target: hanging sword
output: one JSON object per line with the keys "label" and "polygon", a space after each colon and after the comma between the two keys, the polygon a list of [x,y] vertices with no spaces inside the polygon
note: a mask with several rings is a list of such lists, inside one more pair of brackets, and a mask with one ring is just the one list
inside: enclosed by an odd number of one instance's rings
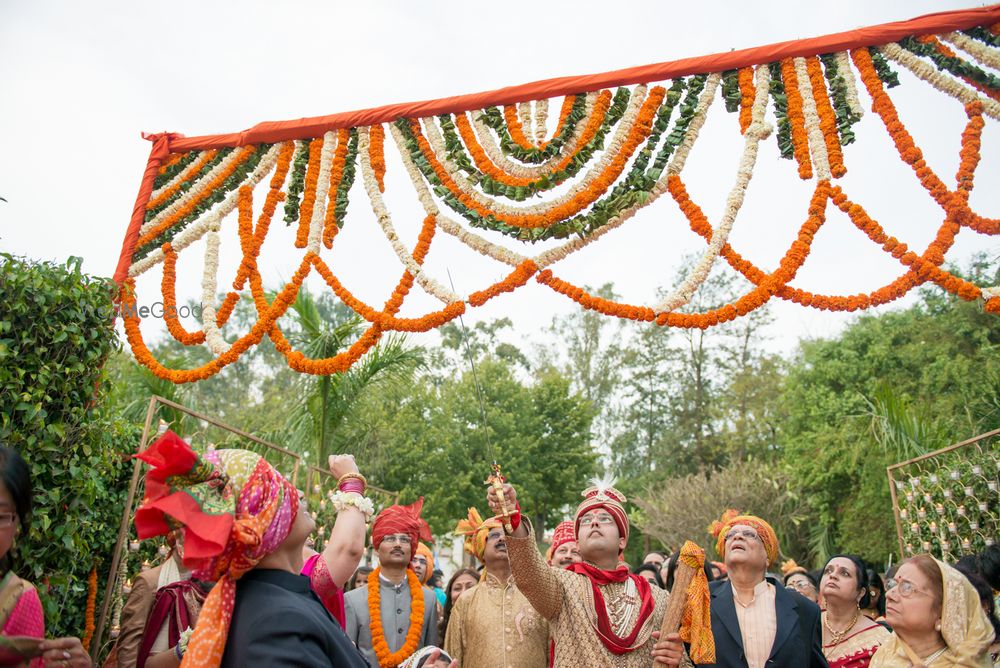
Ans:
{"label": "hanging sword", "polygon": [[[479,405],[481,413],[482,425],[490,457],[492,459],[491,472],[483,484],[493,488],[497,496],[501,511],[498,516],[508,534],[513,532],[511,521],[511,512],[507,505],[503,486],[506,481],[496,457],[489,435],[485,403],[481,386],[479,382],[475,361],[470,347],[468,333],[461,314],[459,315],[462,337],[468,360],[470,364]],[[447,272],[452,291],[455,292],[454,284],[449,270]]]}

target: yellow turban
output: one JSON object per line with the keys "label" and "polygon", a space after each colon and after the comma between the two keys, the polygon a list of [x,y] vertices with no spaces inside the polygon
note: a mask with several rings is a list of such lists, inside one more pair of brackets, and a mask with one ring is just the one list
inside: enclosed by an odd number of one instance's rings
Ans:
{"label": "yellow turban", "polygon": [[759,517],[751,515],[741,515],[739,511],[730,509],[725,512],[720,520],[712,523],[708,528],[709,533],[717,538],[716,549],[721,558],[725,559],[725,536],[732,527],[738,525],[746,525],[755,529],[763,544],[768,558],[768,568],[776,563],[779,553],[779,545],[775,532],[769,523]]}
{"label": "yellow turban", "polygon": [[484,558],[485,546],[490,529],[502,527],[501,521],[494,517],[484,520],[477,509],[469,507],[468,512],[468,518],[459,521],[454,532],[465,537],[464,550],[482,562]]}
{"label": "yellow turban", "polygon": [[433,570],[434,570],[434,557],[432,552],[428,546],[422,542],[418,542],[413,556],[422,555],[427,559],[427,567],[423,578],[421,584],[426,584],[429,580]]}

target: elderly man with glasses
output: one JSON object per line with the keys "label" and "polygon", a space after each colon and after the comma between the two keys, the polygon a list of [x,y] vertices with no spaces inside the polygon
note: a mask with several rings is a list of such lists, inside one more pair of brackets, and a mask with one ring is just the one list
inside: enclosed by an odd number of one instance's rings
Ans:
{"label": "elderly man with glasses", "polygon": [[465,550],[486,566],[480,583],[467,590],[454,602],[446,635],[446,652],[464,668],[482,668],[498,666],[513,666],[527,668],[547,666],[549,655],[549,623],[533,608],[512,577],[506,537],[500,522],[494,518],[483,520],[476,509],[470,508],[467,520],[460,521],[454,532],[465,536]]}
{"label": "elderly man with glasses", "polygon": [[[779,552],[778,541],[771,525],[759,517],[728,511],[720,522],[715,522],[710,529],[717,538],[716,550],[723,557],[729,580],[710,583],[711,599],[711,620],[717,659],[714,668],[828,668],[821,646],[820,610],[816,604],[797,593],[766,577],[768,568],[776,563]],[[678,634],[672,634],[656,644],[653,654],[660,663],[670,666],[682,665],[683,647]]]}
{"label": "elderly man with glasses", "polygon": [[[521,517],[514,489],[506,484],[504,493],[508,509],[516,509],[511,520],[512,533],[506,537],[513,576],[520,590],[538,613],[549,621],[554,641],[553,668],[577,668],[584,666],[648,667],[652,665],[653,630],[660,628],[668,597],[665,591],[652,588],[644,578],[631,574],[621,559],[629,536],[629,522],[624,506],[627,498],[612,487],[613,481],[604,480],[587,489],[575,515],[575,530],[582,562],[563,569],[549,566],[537,549],[534,531],[527,519]],[[495,512],[499,512],[500,500],[495,490],[491,488],[487,498]]]}

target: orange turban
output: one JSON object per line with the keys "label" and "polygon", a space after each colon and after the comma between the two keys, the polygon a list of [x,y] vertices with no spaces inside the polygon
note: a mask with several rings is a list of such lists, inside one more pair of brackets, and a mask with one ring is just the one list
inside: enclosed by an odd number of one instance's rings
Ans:
{"label": "orange turban", "polygon": [[422,542],[418,542],[413,556],[421,555],[425,557],[427,561],[427,566],[421,584],[426,584],[430,577],[434,568],[434,557],[432,552],[428,546]]}
{"label": "orange turban", "polygon": [[755,529],[763,543],[768,559],[768,568],[776,563],[779,553],[779,545],[775,532],[769,523],[759,517],[751,515],[741,515],[739,510],[730,509],[724,512],[721,519],[712,523],[708,528],[709,533],[717,539],[716,549],[721,558],[725,560],[725,536],[732,527],[738,525],[746,525]]}
{"label": "orange turban", "polygon": [[494,517],[484,520],[477,509],[469,507],[467,519],[459,520],[454,532],[465,537],[465,551],[476,558],[481,562],[484,560],[485,547],[488,535],[491,529],[502,527],[500,520]]}
{"label": "orange turban", "polygon": [[375,519],[372,526],[372,544],[377,549],[385,536],[396,534],[409,534],[411,541],[411,557],[416,554],[417,544],[421,539],[427,542],[434,542],[427,522],[420,517],[424,497],[420,497],[415,503],[406,506],[396,505],[388,507],[381,511]]}

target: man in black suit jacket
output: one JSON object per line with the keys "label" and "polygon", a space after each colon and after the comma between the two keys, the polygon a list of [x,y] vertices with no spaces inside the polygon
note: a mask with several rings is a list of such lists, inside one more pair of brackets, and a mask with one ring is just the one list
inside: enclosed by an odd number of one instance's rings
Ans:
{"label": "man in black suit jacket", "polygon": [[[716,526],[718,533],[717,551],[723,556],[730,579],[711,583],[711,624],[715,642],[716,662],[712,664],[697,664],[704,668],[829,668],[822,653],[820,611],[817,605],[797,593],[785,589],[781,584],[766,578],[767,567],[776,563],[779,550],[776,536],[768,523],[758,517],[730,512]],[[669,666],[680,666],[685,649],[676,633],[656,643],[653,654],[660,663]]]}

